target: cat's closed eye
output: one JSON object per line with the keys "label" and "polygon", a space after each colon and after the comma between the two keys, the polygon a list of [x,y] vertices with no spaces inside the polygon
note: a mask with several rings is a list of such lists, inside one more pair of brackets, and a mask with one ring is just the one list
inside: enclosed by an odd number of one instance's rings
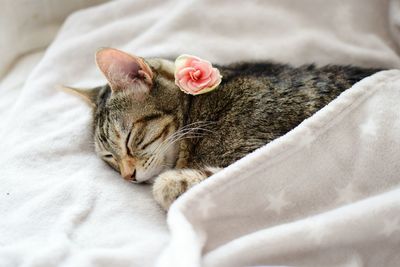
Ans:
{"label": "cat's closed eye", "polygon": [[119,167],[117,162],[113,155],[111,154],[106,154],[102,156],[103,160],[108,163],[111,167],[118,171],[119,171]]}

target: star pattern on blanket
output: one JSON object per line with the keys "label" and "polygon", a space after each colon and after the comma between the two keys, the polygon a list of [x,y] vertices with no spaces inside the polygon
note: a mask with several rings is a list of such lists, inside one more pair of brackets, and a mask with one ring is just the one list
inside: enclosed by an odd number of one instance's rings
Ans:
{"label": "star pattern on blanket", "polygon": [[307,149],[309,149],[312,145],[314,141],[315,137],[315,136],[311,130],[307,128],[303,129],[303,132],[301,140],[299,140],[299,144]]}
{"label": "star pattern on blanket", "polygon": [[348,185],[343,188],[337,189],[336,190],[338,195],[337,199],[337,203],[340,204],[345,204],[353,202],[354,200],[358,198],[360,194],[359,193],[355,188],[352,183],[349,183]]}
{"label": "star pattern on blanket", "polygon": [[392,219],[385,219],[383,223],[384,223],[381,233],[383,235],[386,237],[390,237],[394,234],[396,233],[400,233],[400,218],[396,218]]}
{"label": "star pattern on blanket", "polygon": [[377,126],[375,122],[372,120],[370,119],[360,125],[360,129],[361,133],[362,136],[373,137],[377,135]]}
{"label": "star pattern on blanket", "polygon": [[290,203],[285,197],[285,193],[284,191],[280,191],[277,195],[267,195],[268,205],[265,210],[268,211],[272,211],[278,214],[280,214],[284,208],[290,205]]}

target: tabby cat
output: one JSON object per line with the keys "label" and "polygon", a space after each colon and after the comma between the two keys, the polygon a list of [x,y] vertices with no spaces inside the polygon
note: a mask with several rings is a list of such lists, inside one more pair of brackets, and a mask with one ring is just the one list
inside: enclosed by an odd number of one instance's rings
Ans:
{"label": "tabby cat", "polygon": [[333,66],[317,67],[313,65],[307,65],[296,68],[286,65],[267,62],[253,63],[240,63],[223,66],[217,66],[223,78],[221,83],[216,90],[206,94],[194,96],[183,93],[174,83],[174,62],[163,59],[145,59],[111,48],[103,48],[96,53],[96,61],[99,68],[108,80],[108,84],[88,90],[68,88],[82,97],[93,107],[93,132],[96,153],[127,180],[135,183],[146,182],[154,183],[153,192],[155,199],[164,209],[168,209],[172,202],[191,187],[253,151],[289,131],[335,98],[342,92],[360,80],[379,70],[345,66]]}

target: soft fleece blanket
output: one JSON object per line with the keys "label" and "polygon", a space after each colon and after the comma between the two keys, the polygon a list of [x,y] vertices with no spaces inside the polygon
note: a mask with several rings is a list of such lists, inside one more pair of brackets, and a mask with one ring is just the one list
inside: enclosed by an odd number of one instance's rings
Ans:
{"label": "soft fleece blanket", "polygon": [[[298,65],[313,62],[318,64],[339,63],[395,69],[400,67],[399,47],[400,37],[400,1],[362,0],[313,1],[309,0],[275,1],[156,1],[126,1],[111,2],[79,11],[69,17],[43,56],[40,48],[26,56],[27,48],[15,53],[19,39],[12,34],[31,34],[35,40],[54,36],[54,27],[44,33],[42,23],[24,32],[10,31],[6,44],[0,52],[7,62],[0,65],[2,78],[0,86],[0,215],[0,266],[157,266],[161,267],[282,265],[287,266],[398,266],[400,262],[400,104],[400,70],[383,71],[365,79],[351,88],[326,107],[287,134],[237,162],[186,193],[172,206],[167,216],[153,201],[150,187],[126,183],[94,154],[90,132],[90,109],[77,98],[55,90],[58,84],[86,87],[95,86],[106,82],[94,65],[93,54],[98,47],[113,46],[141,56],[160,56],[171,57],[184,53],[194,54],[218,63],[242,60],[269,59]],[[47,15],[61,8],[52,1],[43,1],[48,7]],[[81,7],[79,1],[70,1],[71,10]],[[65,13],[57,11],[56,16],[61,20]],[[42,30],[38,38],[31,33]]]}

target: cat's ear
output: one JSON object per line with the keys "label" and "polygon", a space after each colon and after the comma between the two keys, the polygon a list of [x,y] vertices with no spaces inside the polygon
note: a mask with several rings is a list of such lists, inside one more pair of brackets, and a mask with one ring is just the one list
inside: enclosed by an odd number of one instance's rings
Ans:
{"label": "cat's ear", "polygon": [[119,50],[111,48],[103,48],[96,52],[96,61],[97,65],[107,79],[113,92],[124,90],[131,88],[134,90],[138,90],[137,94],[140,96],[140,94],[148,93],[152,84],[153,73],[151,69],[143,59],[137,56],[131,55]]}
{"label": "cat's ear", "polygon": [[100,91],[100,88],[98,87],[90,89],[82,89],[65,86],[59,86],[59,90],[60,89],[68,93],[70,93],[78,96],[84,100],[86,102],[93,107],[97,106],[96,105],[98,95]]}

